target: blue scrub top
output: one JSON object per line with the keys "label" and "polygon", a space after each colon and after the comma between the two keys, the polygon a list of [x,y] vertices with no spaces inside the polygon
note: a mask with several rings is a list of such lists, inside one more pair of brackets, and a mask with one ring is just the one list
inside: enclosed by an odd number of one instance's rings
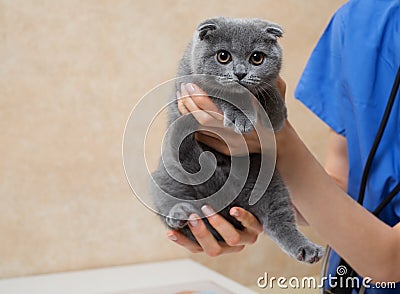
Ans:
{"label": "blue scrub top", "polygon": [[[336,12],[315,48],[302,75],[295,92],[295,96],[335,131],[347,138],[349,164],[348,187],[348,194],[357,200],[363,169],[375,137],[389,97],[400,61],[400,0],[355,0],[348,2]],[[364,205],[369,211],[373,211],[384,198],[400,181],[400,93],[398,93],[387,126],[373,162],[366,189]],[[400,195],[397,195],[378,217],[392,227],[400,222]],[[400,293],[400,284],[396,284],[396,289],[367,289],[366,293]],[[330,261],[329,273],[335,274],[339,258],[334,252]]]}

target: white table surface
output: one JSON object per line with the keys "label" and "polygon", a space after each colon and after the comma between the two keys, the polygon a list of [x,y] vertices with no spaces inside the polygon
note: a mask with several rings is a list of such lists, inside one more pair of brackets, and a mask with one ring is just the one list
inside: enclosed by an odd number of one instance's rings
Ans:
{"label": "white table surface", "polygon": [[189,259],[184,259],[180,260],[142,264],[81,271],[52,274],[6,279],[0,279],[0,294],[41,293],[41,294],[54,293],[60,294],[67,293],[109,293],[141,293],[134,290],[166,285],[170,285],[203,281],[209,281],[218,285],[226,289],[235,294],[254,294],[255,292]]}

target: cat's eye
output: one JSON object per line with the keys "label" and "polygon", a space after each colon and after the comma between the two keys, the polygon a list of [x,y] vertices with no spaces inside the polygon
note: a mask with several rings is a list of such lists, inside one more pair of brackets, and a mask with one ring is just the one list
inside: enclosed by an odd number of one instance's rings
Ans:
{"label": "cat's eye", "polygon": [[252,53],[252,54],[250,58],[250,63],[252,63],[254,65],[259,65],[263,63],[265,55],[261,52],[256,52]]}
{"label": "cat's eye", "polygon": [[231,55],[228,51],[222,50],[217,53],[217,58],[218,62],[220,62],[222,64],[226,64],[230,62],[231,60]]}

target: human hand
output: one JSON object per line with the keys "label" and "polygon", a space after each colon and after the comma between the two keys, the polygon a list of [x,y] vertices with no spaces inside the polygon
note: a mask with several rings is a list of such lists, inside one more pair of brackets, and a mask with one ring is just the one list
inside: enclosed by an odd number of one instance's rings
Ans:
{"label": "human hand", "polygon": [[[177,93],[178,103],[178,108],[181,114],[186,114],[191,113],[202,127],[202,130],[197,131],[195,135],[196,139],[223,154],[237,156],[246,155],[250,153],[262,153],[262,148],[259,135],[255,130],[259,131],[263,129],[259,124],[251,133],[241,134],[236,133],[232,128],[228,128],[223,125],[223,114],[203,90],[196,85],[192,84],[181,85],[181,91]],[[286,85],[283,79],[279,77],[276,81],[276,85],[283,98],[286,90]],[[266,145],[267,141],[262,143]]]}
{"label": "human hand", "polygon": [[230,223],[219,214],[215,214],[210,207],[204,208],[204,205],[202,208],[203,213],[207,216],[208,221],[223,238],[225,242],[218,242],[198,215],[192,214],[189,218],[188,226],[199,244],[197,244],[188,239],[178,231],[174,230],[167,231],[167,237],[171,240],[193,253],[205,252],[208,255],[212,257],[227,253],[239,252],[248,244],[252,244],[256,242],[258,235],[263,231],[262,226],[252,214],[242,208],[234,207],[230,209],[230,214],[238,220],[244,226],[244,230],[238,230]]}

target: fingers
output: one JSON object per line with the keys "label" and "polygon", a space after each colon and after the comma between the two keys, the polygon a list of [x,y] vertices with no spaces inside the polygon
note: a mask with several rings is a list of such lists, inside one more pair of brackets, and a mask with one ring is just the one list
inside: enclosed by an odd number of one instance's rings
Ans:
{"label": "fingers", "polygon": [[234,217],[239,221],[240,221],[247,231],[254,234],[259,234],[263,232],[263,228],[261,224],[254,215],[242,208],[238,207],[234,207],[230,209],[230,214]]}
{"label": "fingers", "polygon": [[197,215],[193,214],[189,217],[189,226],[193,234],[200,245],[203,249],[206,254],[213,257],[223,254],[223,249],[221,245],[217,241],[212,234],[208,229],[203,221]]}
{"label": "fingers", "polygon": [[223,118],[221,110],[217,107],[206,93],[200,88],[196,85],[191,83],[185,85],[185,87],[188,92],[191,96],[192,100],[200,109],[211,112],[211,116],[212,115],[217,119],[222,120]]}
{"label": "fingers", "polygon": [[180,91],[177,92],[178,105],[179,111],[183,114],[187,114],[188,112],[192,112],[198,122],[203,125],[207,125],[215,119],[219,121],[223,121],[223,117],[222,113],[203,90],[202,90],[197,86],[193,84],[189,84],[183,85],[182,83]]}
{"label": "fingers", "polygon": [[[248,230],[240,231],[236,229],[233,225],[220,215],[215,213],[215,212],[209,205],[204,205],[202,208],[203,213],[207,216],[207,218],[210,223],[223,238],[228,246],[238,246],[248,244],[252,244],[256,241],[258,233],[255,232],[256,228],[252,228],[252,230]],[[250,214],[245,216],[249,219],[249,215],[253,216]],[[242,213],[238,215],[245,215],[242,211]]]}
{"label": "fingers", "polygon": [[[167,232],[167,237],[172,241],[185,248],[192,253],[197,253],[204,252],[202,247],[187,238],[177,231],[172,231],[172,230]],[[221,254],[240,252],[245,246],[236,246],[232,247],[227,245],[226,243],[220,242],[215,243],[210,240],[205,240],[205,242],[212,242],[215,246],[219,248],[213,250],[207,247],[207,251],[205,253],[211,256],[217,256]],[[215,241],[214,237],[212,237],[214,240]]]}
{"label": "fingers", "polygon": [[242,250],[246,244],[252,244],[257,240],[258,234],[262,232],[262,226],[252,214],[241,208],[235,207],[230,210],[230,214],[240,221],[245,228],[243,231],[236,230],[228,221],[218,214],[213,211],[211,207],[203,205],[202,210],[209,222],[213,227],[222,237],[226,243],[217,242],[217,241],[202,220],[196,215],[191,215],[189,219],[189,227],[205,253],[212,257],[227,253],[238,252]]}
{"label": "fingers", "polygon": [[178,104],[178,109],[181,114],[184,115],[189,113],[189,110],[188,110],[183,102],[183,100],[185,99],[181,98],[181,95],[179,91],[176,92],[176,93]]}
{"label": "fingers", "polygon": [[185,237],[184,235],[177,231],[172,230],[167,232],[167,237],[172,241],[173,241],[181,246],[186,248],[188,250],[193,253],[198,253],[203,251],[203,249],[197,244]]}
{"label": "fingers", "polygon": [[244,245],[236,246],[230,246],[223,242],[218,242],[211,233],[208,229],[204,223],[197,215],[194,214],[189,217],[189,226],[193,234],[200,245],[193,242],[187,238],[177,231],[168,231],[167,236],[168,238],[193,253],[205,252],[208,255],[212,257],[218,256],[222,254],[238,252],[244,248]]}
{"label": "fingers", "polygon": [[169,239],[182,246],[193,253],[203,252],[212,257],[227,253],[239,252],[244,248],[246,244],[252,244],[257,240],[258,234],[262,232],[262,226],[252,214],[241,208],[235,207],[230,210],[230,214],[240,221],[245,228],[243,231],[236,230],[228,221],[218,214],[213,211],[211,207],[203,205],[202,210],[209,222],[225,241],[226,242],[218,242],[198,215],[192,214],[189,218],[189,228],[198,242],[197,244],[188,239],[177,231],[169,231],[167,235]]}
{"label": "fingers", "polygon": [[189,112],[190,112],[201,125],[206,126],[212,125],[215,119],[210,113],[199,108],[195,102],[192,99],[185,87],[182,84],[180,93],[183,97],[179,100],[182,100],[182,103],[187,110]]}

